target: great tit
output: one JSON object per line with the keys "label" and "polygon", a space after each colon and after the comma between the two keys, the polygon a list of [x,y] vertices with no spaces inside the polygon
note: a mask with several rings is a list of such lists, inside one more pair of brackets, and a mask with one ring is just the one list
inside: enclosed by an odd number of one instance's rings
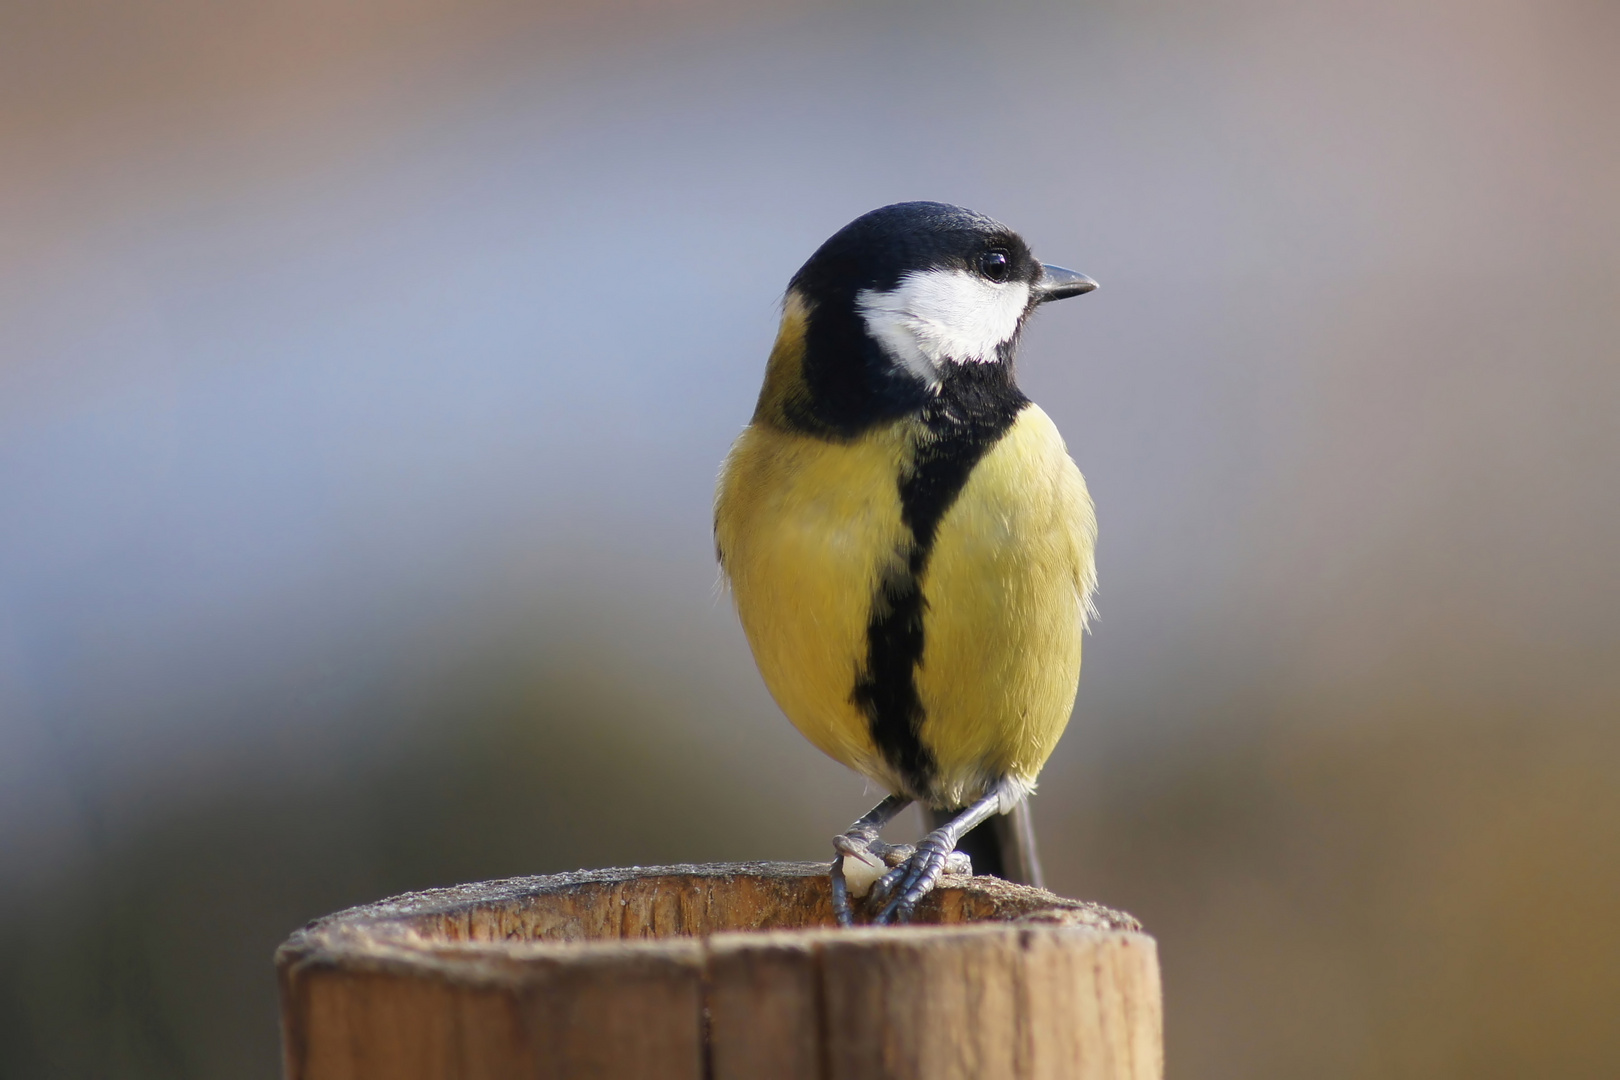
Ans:
{"label": "great tit", "polygon": [[[1090,277],[1037,261],[1020,235],[989,217],[941,202],[907,202],[873,210],[832,235],[791,278],[755,412],[723,463],[715,503],[716,549],[759,670],[780,709],[816,747],[892,793],[833,842],[832,895],[840,923],[851,924],[855,869],[867,865],[875,922],[904,921],[947,869],[963,836],[993,815],[1020,808],[1067,723],[1079,682],[1082,634],[1092,610],[1096,524],[1092,499],[1053,422],[1016,385],[1013,361],[1023,326],[1039,304],[1095,290]],[[882,844],[878,830],[915,800],[944,821],[913,848]]]}

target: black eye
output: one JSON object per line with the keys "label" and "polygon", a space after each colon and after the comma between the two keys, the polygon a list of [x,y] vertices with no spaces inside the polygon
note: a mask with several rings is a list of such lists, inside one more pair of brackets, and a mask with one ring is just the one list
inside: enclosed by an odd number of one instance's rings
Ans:
{"label": "black eye", "polygon": [[1007,280],[1011,272],[1011,263],[1008,253],[1002,249],[991,249],[981,254],[979,258],[979,272],[985,277],[994,282],[1001,283]]}

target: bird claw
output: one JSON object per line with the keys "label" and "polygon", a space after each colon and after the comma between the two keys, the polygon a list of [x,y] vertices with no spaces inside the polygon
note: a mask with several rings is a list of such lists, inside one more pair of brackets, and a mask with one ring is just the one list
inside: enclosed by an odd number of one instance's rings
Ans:
{"label": "bird claw", "polygon": [[[833,838],[835,857],[830,867],[831,903],[839,925],[852,927],[855,921],[847,869],[858,869],[854,891],[858,894],[866,887],[868,910],[877,909],[874,924],[910,921],[917,903],[936,886],[943,874],[973,874],[970,857],[954,850],[961,832],[975,825],[990,811],[991,803],[985,799],[948,825],[929,833],[919,845],[888,845],[877,838],[882,827],[911,802],[911,798],[892,794],[844,833]],[[878,867],[888,867],[887,872],[873,874]]]}
{"label": "bird claw", "polygon": [[830,870],[832,907],[839,926],[847,927],[854,925],[854,915],[849,901],[847,883],[843,868],[843,856],[840,852],[832,862]]}
{"label": "bird claw", "polygon": [[853,889],[846,870],[846,860],[853,859],[864,866],[857,870],[881,866],[892,867],[904,863],[911,855],[914,849],[908,845],[889,845],[876,838],[869,830],[856,829],[835,837],[832,842],[836,853],[831,867],[832,899],[835,916],[841,926],[854,926],[854,910],[849,898],[852,891],[859,895],[865,893],[876,876],[869,871],[857,873]]}
{"label": "bird claw", "polygon": [[897,863],[873,885],[868,901],[869,905],[883,905],[872,921],[880,926],[895,921],[906,923],[913,917],[917,903],[936,887],[941,877],[947,874],[972,874],[971,860],[966,853],[948,849],[941,838],[930,833],[903,861]]}

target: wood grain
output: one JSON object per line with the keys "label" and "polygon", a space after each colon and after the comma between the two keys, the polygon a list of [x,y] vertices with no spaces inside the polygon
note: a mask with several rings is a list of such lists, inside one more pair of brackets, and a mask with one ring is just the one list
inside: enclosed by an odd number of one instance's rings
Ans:
{"label": "wood grain", "polygon": [[613,1077],[689,1080],[1002,1077],[1154,1080],[1162,1075],[1161,1011],[1155,942],[1127,915],[991,878],[948,878],[907,927],[837,929],[821,864],[770,863],[623,869],[507,880],[413,894],[329,916],[294,934],[278,952],[286,1076],[291,1080],[404,1080]]}

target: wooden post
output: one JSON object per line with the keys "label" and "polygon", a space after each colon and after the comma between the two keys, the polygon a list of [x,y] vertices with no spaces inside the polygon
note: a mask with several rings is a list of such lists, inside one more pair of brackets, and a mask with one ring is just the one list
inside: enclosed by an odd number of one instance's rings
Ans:
{"label": "wooden post", "polygon": [[907,927],[836,928],[823,864],[762,863],[605,870],[492,882],[413,894],[329,916],[294,934],[277,953],[287,1080],[507,1080],[511,1078],[635,1078],[639,1080],[835,1080],[1008,1078],[1012,1080],[1157,1080],[1162,1074],[1161,1002],[1155,943],[1130,916],[987,877],[948,877]]}

